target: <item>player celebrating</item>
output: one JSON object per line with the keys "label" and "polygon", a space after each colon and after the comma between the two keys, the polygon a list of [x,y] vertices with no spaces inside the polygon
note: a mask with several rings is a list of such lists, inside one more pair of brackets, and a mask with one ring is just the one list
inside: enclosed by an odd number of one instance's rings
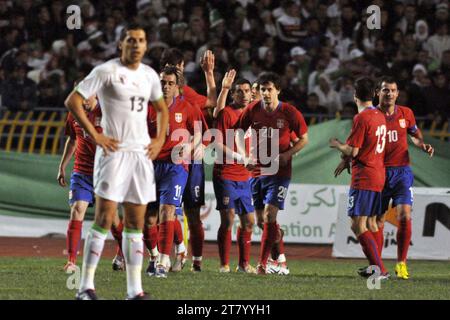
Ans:
{"label": "player celebrating", "polygon": [[[221,133],[222,141],[218,143],[218,149],[223,149],[222,158],[215,163],[213,173],[213,182],[217,205],[216,209],[220,211],[221,222],[217,237],[221,263],[220,272],[226,273],[230,272],[229,260],[231,243],[231,233],[235,214],[239,215],[240,225],[237,231],[237,238],[239,257],[239,261],[236,272],[255,273],[256,269],[249,264],[251,243],[251,236],[255,218],[250,184],[250,174],[243,164],[239,164],[234,159],[242,159],[241,154],[236,152],[240,148],[245,155],[245,145],[237,146],[234,141],[230,142],[228,138],[234,139],[234,135],[229,136],[226,131],[233,128],[244,108],[251,102],[251,85],[249,81],[244,79],[239,79],[233,84],[236,73],[234,69],[226,73],[222,82],[222,87],[214,113],[216,120],[216,127]],[[230,106],[225,106],[228,93],[231,89],[233,101]],[[228,147],[232,145],[236,146],[233,151]]]}
{"label": "player celebrating", "polygon": [[[257,132],[254,136],[252,133],[252,146],[257,145],[259,150],[250,150],[250,156],[256,159],[256,165],[250,164],[246,167],[252,170],[251,186],[255,209],[262,212],[264,219],[264,227],[261,242],[261,250],[257,270],[258,274],[266,274],[267,261],[274,243],[280,234],[277,219],[278,210],[284,210],[284,202],[289,184],[292,170],[291,160],[293,155],[301,150],[308,143],[307,127],[302,114],[292,105],[279,101],[278,96],[280,92],[280,77],[274,73],[269,72],[261,75],[258,79],[262,100],[256,101],[249,105],[242,113],[235,127],[245,131],[250,127]],[[262,148],[275,145],[279,147],[279,155],[267,165],[261,155]],[[291,147],[291,132],[295,133],[299,139]],[[272,171],[274,165],[279,164],[278,170]],[[273,137],[278,137],[279,141],[271,141]]]}
{"label": "player celebrating", "polygon": [[[65,133],[68,137],[65,146],[59,167],[57,179],[60,186],[65,187],[67,184],[65,180],[65,170],[73,155],[75,154],[75,158],[74,169],[71,176],[70,183],[69,204],[71,209],[70,214],[70,221],[68,226],[66,242],[68,254],[68,259],[63,271],[70,272],[75,270],[77,254],[81,237],[82,225],[87,208],[94,205],[93,172],[95,152],[95,144],[75,120],[73,116],[69,113],[66,123]],[[117,214],[113,223],[112,230],[113,235],[118,243],[118,247],[116,256],[113,260],[113,270],[124,270],[125,264],[121,248],[122,230],[122,223]],[[102,128],[100,127],[101,115],[101,110],[97,105],[97,101],[95,95],[89,99],[83,101],[83,107],[89,120],[94,126],[98,133],[102,133]]]}
{"label": "player celebrating", "polygon": [[[153,271],[153,260],[150,261],[147,273],[159,277],[166,277],[170,264],[170,255],[174,239],[175,223],[180,223],[176,218],[176,207],[180,207],[183,193],[185,188],[188,176],[187,166],[182,164],[182,159],[178,157],[179,152],[190,153],[191,147],[185,150],[179,149],[180,141],[176,135],[181,129],[187,130],[194,139],[193,144],[202,140],[201,131],[194,132],[195,121],[204,124],[204,118],[197,108],[192,106],[179,94],[180,80],[177,68],[168,66],[163,69],[160,76],[164,99],[169,108],[169,126],[167,133],[166,141],[154,163],[158,200],[148,206],[145,234],[147,238],[151,237],[151,233],[156,227],[159,211],[158,259],[155,270]],[[156,136],[156,129],[152,123],[156,123],[157,113],[150,107],[148,120],[150,136]],[[190,137],[182,137],[187,146],[190,142]],[[177,255],[184,255],[184,251],[178,250]],[[148,249],[154,252],[154,243]],[[184,238],[177,233],[177,238]],[[181,231],[181,225],[177,228]]]}
{"label": "player celebrating", "polygon": [[[200,272],[202,257],[204,238],[204,231],[202,222],[200,218],[200,209],[205,203],[205,177],[203,161],[195,161],[189,165],[189,175],[185,190],[183,194],[183,204],[188,223],[189,231],[189,241],[191,245],[193,262],[191,270],[194,272]],[[209,116],[208,109],[216,106],[216,87],[214,77],[214,56],[211,51],[207,50],[204,55],[201,62],[201,66],[204,71],[207,87],[207,97],[200,95],[187,85],[183,85],[181,93],[191,105],[201,110],[207,121]],[[184,64],[184,58],[182,52],[175,48],[164,50],[160,63],[161,67],[168,66],[176,66],[181,76],[183,78]],[[207,130],[207,126],[202,126],[203,132]]]}
{"label": "player celebrating", "polygon": [[[407,107],[396,105],[395,103],[399,93],[395,80],[391,78],[383,78],[380,82],[378,94],[379,100],[379,108],[385,116],[387,129],[385,162],[386,170],[386,180],[382,195],[382,212],[385,213],[388,208],[391,198],[396,211],[399,224],[397,235],[397,262],[395,269],[397,277],[405,280],[409,278],[406,262],[408,250],[411,239],[411,209],[413,201],[412,187],[414,178],[410,165],[407,137],[410,135],[414,144],[432,157],[434,152],[433,147],[429,144],[424,143],[423,135],[417,127],[413,111]],[[383,240],[383,231],[385,218],[385,214],[377,218],[378,226],[380,230],[380,251],[381,251]]]}
{"label": "player celebrating", "polygon": [[[84,129],[92,138],[98,146],[95,157],[94,176],[94,188],[96,196],[96,208],[95,221],[87,237],[85,244],[80,287],[76,298],[82,300],[97,300],[94,283],[95,271],[101,255],[106,237],[119,203],[123,203],[124,215],[123,249],[126,263],[127,285],[127,298],[137,300],[148,299],[148,295],[142,291],[141,272],[144,253],[142,235],[146,205],[156,199],[153,167],[150,159],[155,159],[164,143],[168,120],[167,107],[162,97],[162,91],[158,76],[154,70],[141,62],[147,48],[146,34],[143,28],[137,25],[130,25],[122,30],[119,43],[120,58],[114,59],[96,67],[76,88],[66,100],[66,106]],[[82,108],[82,100],[96,93],[102,110],[102,122],[103,134],[97,132],[86,116]],[[149,100],[158,113],[158,134],[156,138],[150,139],[147,126],[147,110]]]}
{"label": "player celebrating", "polygon": [[385,181],[384,162],[386,127],[386,122],[382,113],[371,104],[374,96],[374,82],[367,78],[361,78],[356,81],[354,98],[360,112],[354,117],[352,129],[345,145],[335,138],[330,139],[329,146],[337,149],[346,157],[352,157],[352,180],[349,193],[348,214],[352,220],[352,230],[358,238],[363,250],[371,265],[377,265],[381,271],[380,279],[387,279],[389,276],[377,249],[377,243],[371,232],[367,228],[368,217],[381,215],[381,193]]}

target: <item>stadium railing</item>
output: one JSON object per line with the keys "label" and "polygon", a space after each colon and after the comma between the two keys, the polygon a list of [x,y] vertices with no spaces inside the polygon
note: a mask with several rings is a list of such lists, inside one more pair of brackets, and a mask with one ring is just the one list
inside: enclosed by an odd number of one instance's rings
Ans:
{"label": "stadium railing", "polygon": [[[26,112],[20,111],[14,112],[0,106],[0,150],[44,154],[50,154],[54,155],[62,153],[65,141],[64,130],[67,113],[66,109],[42,108],[36,108],[35,110]],[[426,136],[431,136],[443,140],[450,141],[450,134],[448,120],[441,125],[435,121],[431,121],[425,118],[418,117],[417,120],[418,125]],[[304,113],[305,121],[310,125],[321,123],[333,119],[348,119],[352,116],[343,116],[337,112],[336,115]]]}

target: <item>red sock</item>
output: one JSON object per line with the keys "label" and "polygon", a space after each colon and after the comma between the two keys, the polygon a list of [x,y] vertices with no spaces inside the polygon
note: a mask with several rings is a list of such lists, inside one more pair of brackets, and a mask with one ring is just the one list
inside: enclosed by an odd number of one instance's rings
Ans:
{"label": "red sock", "polygon": [[159,252],[163,254],[170,255],[171,253],[173,243],[174,235],[174,221],[165,221],[160,224],[159,228],[158,245]]}
{"label": "red sock", "polygon": [[378,253],[381,258],[383,242],[383,238],[382,231],[380,229],[376,232],[371,232],[374,238],[377,245]]}
{"label": "red sock", "polygon": [[176,218],[174,222],[174,243],[177,245],[181,244],[183,241],[183,236],[182,227],[180,221]]}
{"label": "red sock", "polygon": [[120,221],[118,225],[118,226],[111,225],[111,232],[114,238],[117,242],[117,254],[123,257],[122,246],[122,238],[123,226],[124,228],[122,221]]}
{"label": "red sock", "polygon": [[276,223],[264,223],[264,228],[261,241],[260,259],[259,262],[261,264],[265,267],[272,248],[274,243],[275,242],[278,235],[278,228]]}
{"label": "red sock", "polygon": [[397,231],[397,253],[398,259],[397,257],[398,262],[405,262],[407,258],[407,255],[411,239],[411,232],[412,234],[411,228],[412,230],[411,220],[401,220]]}
{"label": "red sock", "polygon": [[144,242],[148,250],[150,251],[156,247],[158,243],[158,225],[150,226],[145,225],[144,230],[144,235],[143,233],[144,238]]}
{"label": "red sock", "polygon": [[219,253],[221,266],[228,265],[229,265],[229,261],[231,244],[231,230],[228,230],[228,228],[221,226],[219,228],[217,237],[218,241]]}
{"label": "red sock", "polygon": [[72,220],[70,220],[68,225],[66,243],[68,254],[68,260],[74,263],[76,262],[78,248],[80,243],[82,227],[82,221]]}
{"label": "red sock", "polygon": [[237,232],[238,247],[239,257],[239,265],[243,267],[244,267],[249,264],[250,258],[251,240],[251,236],[252,232],[251,231],[249,232],[238,227]]}
{"label": "red sock", "polygon": [[382,260],[380,256],[379,256],[377,244],[371,232],[370,231],[366,231],[358,237],[358,239],[362,247],[365,254],[369,261],[370,265],[376,265],[380,267],[381,273],[385,273],[386,271]]}
{"label": "red sock", "polygon": [[201,257],[202,255],[204,239],[204,232],[203,225],[201,222],[198,224],[192,225],[189,227],[190,235],[190,240],[192,251],[192,256],[195,257]]}

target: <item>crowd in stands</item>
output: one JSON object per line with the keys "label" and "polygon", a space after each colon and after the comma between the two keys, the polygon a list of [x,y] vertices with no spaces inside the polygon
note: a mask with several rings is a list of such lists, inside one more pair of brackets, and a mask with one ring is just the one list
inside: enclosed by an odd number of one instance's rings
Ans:
{"label": "crowd in stands", "polygon": [[[144,0],[62,1],[0,0],[0,82],[2,105],[12,110],[31,110],[36,107],[63,108],[63,102],[75,81],[83,77],[95,66],[117,55],[117,42],[123,25],[131,21],[138,22],[145,27],[148,37],[148,53],[144,61],[159,71],[159,59],[164,49],[175,46],[184,52],[186,81],[200,92],[205,92],[203,77],[198,61],[207,48],[214,52],[216,61],[215,76],[219,91],[222,77],[227,70],[234,67],[240,76],[253,82],[262,71],[273,71],[282,75],[282,100],[290,102],[304,113],[319,113],[334,116],[338,110],[342,115],[352,115],[355,111],[353,100],[353,80],[364,75],[376,78],[383,75],[393,75],[399,82],[400,93],[398,104],[411,106],[417,116],[445,121],[450,117],[450,65],[449,0],[284,0],[280,1],[270,0]],[[82,14],[82,29],[69,30],[65,22],[69,15],[65,10],[69,4],[78,4]],[[372,4],[380,7],[380,29],[368,29],[366,21],[370,16],[366,10]]]}

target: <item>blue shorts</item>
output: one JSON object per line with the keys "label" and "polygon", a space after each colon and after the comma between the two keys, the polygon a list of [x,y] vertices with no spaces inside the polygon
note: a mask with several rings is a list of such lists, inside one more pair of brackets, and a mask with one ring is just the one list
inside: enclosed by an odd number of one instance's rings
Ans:
{"label": "blue shorts", "polygon": [[361,190],[350,188],[348,200],[348,205],[347,212],[349,217],[358,216],[373,216],[382,214],[381,207],[381,192],[378,192],[366,190]]}
{"label": "blue shorts", "polygon": [[412,206],[413,202],[413,192],[412,188],[414,180],[414,176],[410,167],[408,166],[404,166],[400,167],[386,167],[386,179],[383,191],[382,192],[382,212],[384,213],[388,209],[390,200],[393,199],[393,207],[403,204],[410,205]]}
{"label": "blue shorts", "polygon": [[193,163],[189,166],[189,175],[187,181],[186,187],[183,194],[183,203],[185,208],[193,208],[200,207],[205,205],[205,178],[204,167],[203,163],[199,164]]}
{"label": "blue shorts", "polygon": [[160,204],[166,204],[170,205],[181,206],[182,197],[186,184],[188,173],[182,165],[166,162],[154,161],[154,168],[156,185],[157,201],[149,204],[150,208],[154,209],[159,207]]}
{"label": "blue shorts", "polygon": [[290,180],[289,178],[285,178],[274,176],[259,176],[261,177],[251,178],[250,181],[252,192],[253,201],[255,209],[262,210],[266,204],[270,204],[275,206],[282,210],[284,209],[284,202],[286,198]]}
{"label": "blue shorts", "polygon": [[77,201],[84,201],[89,203],[89,207],[92,207],[95,202],[95,197],[93,185],[93,175],[86,175],[81,173],[73,172],[71,176],[70,182],[69,203],[70,207]]}
{"label": "blue shorts", "polygon": [[214,177],[213,180],[213,185],[217,203],[216,210],[231,209],[235,209],[235,213],[239,215],[244,214],[251,213],[255,211],[253,203],[251,188],[249,181],[235,181]]}

